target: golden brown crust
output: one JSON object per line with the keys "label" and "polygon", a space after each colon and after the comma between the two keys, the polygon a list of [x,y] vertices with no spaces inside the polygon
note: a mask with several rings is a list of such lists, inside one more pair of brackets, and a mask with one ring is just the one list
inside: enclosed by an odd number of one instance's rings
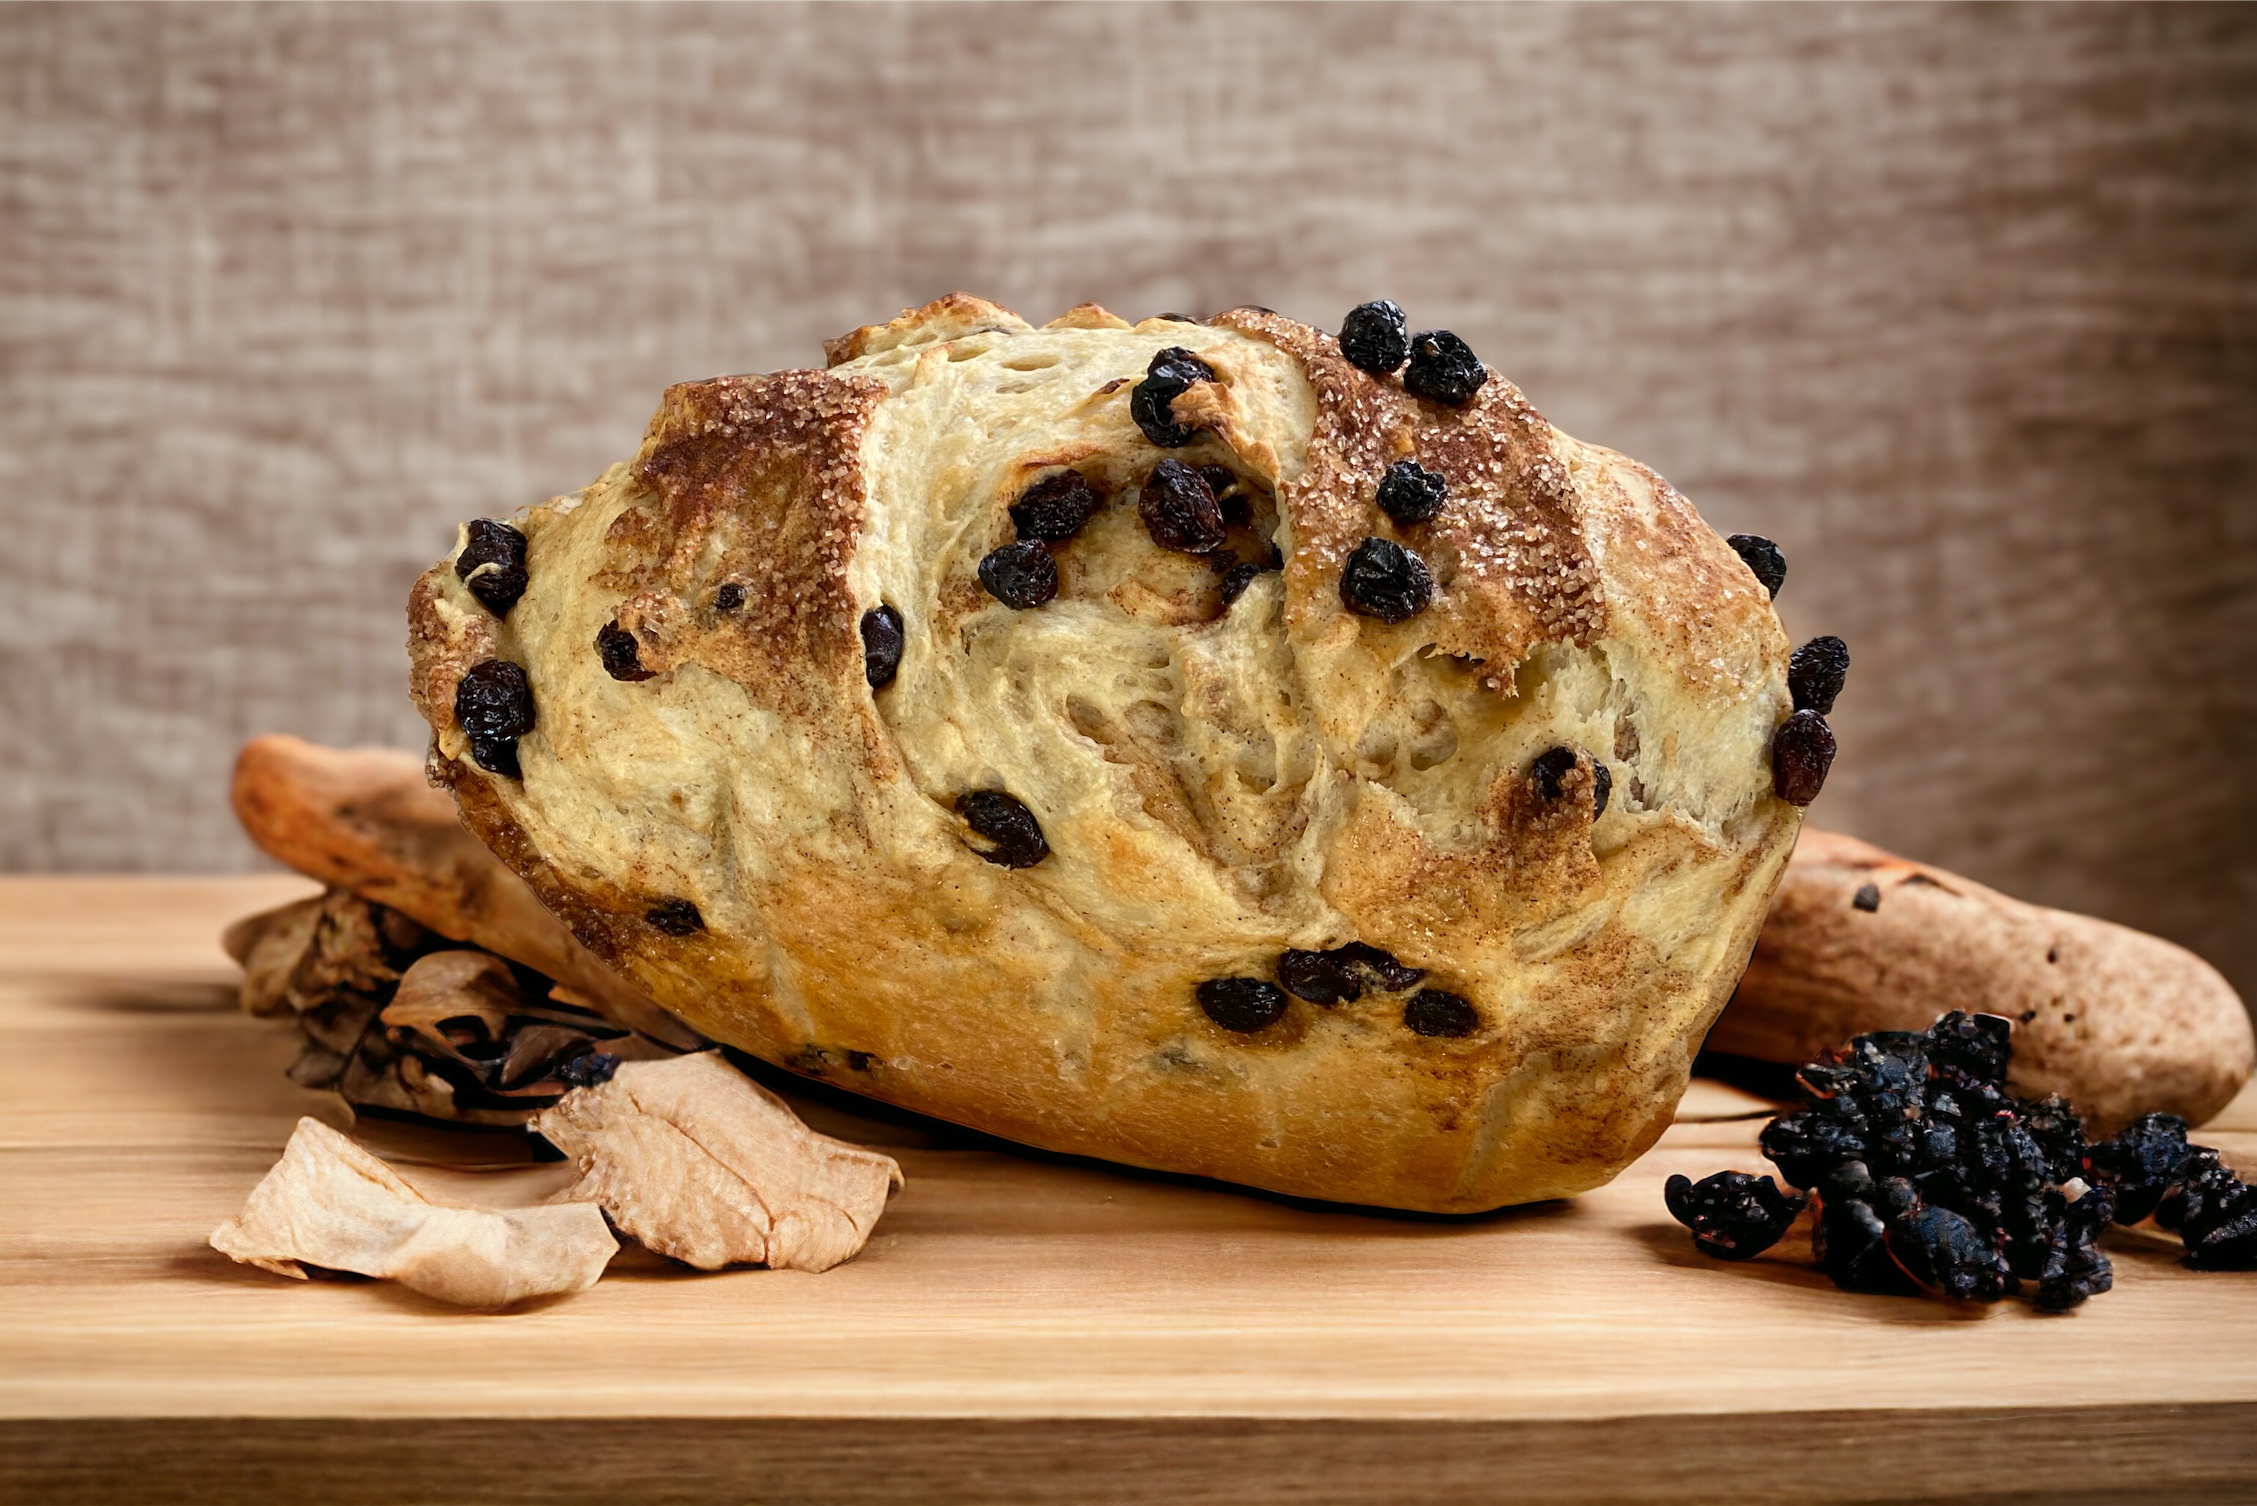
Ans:
{"label": "golden brown crust", "polygon": [[[1570,1193],[1602,1182],[1657,1135],[1752,939],[1799,816],[1769,793],[1767,739],[1786,709],[1784,636],[1744,565],[1658,477],[1557,433],[1501,378],[1463,413],[1433,407],[1344,364],[1329,337],[1260,311],[1130,325],[1088,306],[1041,330],[980,301],[952,297],[835,344],[833,370],[695,384],[671,391],[638,461],[526,516],[531,587],[490,641],[529,672],[539,713],[514,780],[471,767],[449,702],[478,608],[442,565],[411,603],[417,674],[465,820],[590,946],[703,1031],[798,1070],[1026,1142],[1342,1200],[1457,1211]],[[1283,950],[1379,946],[1475,1008],[1463,1038],[1417,1034],[1399,989],[1327,1006],[1296,1000],[1265,1030],[1233,1033],[1201,1011],[1196,986],[1215,977],[1274,978]],[[1225,546],[1232,559],[1286,558],[1226,606],[1209,560],[1155,548],[1137,513],[1137,489],[1164,455],[1229,470],[1247,509]],[[1056,556],[1057,599],[1015,612],[982,589],[978,561],[1013,536],[1008,506],[1032,479],[1064,466],[1111,500]],[[1365,536],[1397,538],[1431,562],[1433,605],[1393,626],[1345,610],[1340,565]],[[1182,344],[1216,372],[1173,405],[1201,433],[1181,451],[1156,450],[1130,419],[1131,394],[1154,353]],[[1023,870],[983,862],[956,805],[977,789],[1007,790],[1039,818],[1051,856]],[[1398,529],[1372,502],[1380,473],[1403,454],[1446,474],[1452,500],[1431,523]],[[863,675],[859,620],[882,602],[907,624],[898,679],[874,693]],[[645,679],[613,680],[592,649],[608,621],[632,631]],[[1556,799],[1537,796],[1529,765],[1555,745],[1579,751]],[[1594,819],[1598,761],[1616,780],[1605,816]]]}
{"label": "golden brown crust", "polygon": [[2014,1022],[2011,1085],[2025,1095],[2061,1093],[2084,1115],[2090,1133],[2107,1134],[2144,1112],[2168,1112],[2198,1125],[2226,1106],[2248,1081],[2256,1052],[2247,1011],[2226,981],[2195,955],[2154,937],[2092,918],[2023,903],[1943,869],[1905,859],[1853,838],[1805,827],[1739,990],[1707,1041],[1717,1051],[1793,1065],[1816,1058],[1854,1035],[1875,1030],[1921,1030],[1952,1008],[2001,1015]]}

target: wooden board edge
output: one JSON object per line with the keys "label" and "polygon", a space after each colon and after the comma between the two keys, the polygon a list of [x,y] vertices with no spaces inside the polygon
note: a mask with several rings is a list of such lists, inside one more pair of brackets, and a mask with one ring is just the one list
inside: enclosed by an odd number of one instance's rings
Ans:
{"label": "wooden board edge", "polygon": [[324,1501],[329,1506],[599,1502],[971,1506],[1005,1502],[1241,1506],[1245,1503],[1644,1503],[1877,1501],[2257,1503],[2257,1403],[1975,1411],[1891,1410],[1506,1422],[1224,1418],[1086,1419],[294,1419],[272,1418],[24,1419],[0,1421],[0,1503],[77,1504]]}

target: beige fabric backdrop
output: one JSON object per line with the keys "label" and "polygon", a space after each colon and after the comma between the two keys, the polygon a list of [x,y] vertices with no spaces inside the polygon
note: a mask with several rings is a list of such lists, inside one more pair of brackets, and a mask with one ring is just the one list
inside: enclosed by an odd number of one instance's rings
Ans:
{"label": "beige fabric backdrop", "polygon": [[1796,636],[1840,632],[1855,650],[1835,781],[1814,815],[2032,897],[2106,914],[2194,944],[2257,993],[2257,786],[2248,765],[2257,695],[2257,8],[1275,8],[1206,4],[1179,8],[11,8],[0,12],[0,664],[0,864],[19,868],[204,869],[253,864],[221,797],[237,741],[271,728],[333,741],[417,741],[403,694],[401,602],[413,573],[449,546],[454,524],[577,485],[632,447],[665,382],[819,361],[819,339],[957,287],[1048,317],[1088,297],[1130,314],[1261,302],[1324,324],[1375,294],[1461,332],[1569,431],[1626,449],[1669,474],[1720,528],[1772,534],[1792,560],[1781,608]]}

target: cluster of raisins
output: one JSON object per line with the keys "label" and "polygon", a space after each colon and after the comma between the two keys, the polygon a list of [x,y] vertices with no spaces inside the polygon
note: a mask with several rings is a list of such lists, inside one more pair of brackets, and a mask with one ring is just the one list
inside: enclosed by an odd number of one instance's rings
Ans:
{"label": "cluster of raisins", "polygon": [[[1775,794],[1792,805],[1807,806],[1820,794],[1837,751],[1837,741],[1825,719],[1843,688],[1849,664],[1848,646],[1838,637],[1821,636],[1800,647],[1790,657],[1789,684],[1794,710],[1775,732],[1772,753]],[[1787,560],[1774,542],[1757,534],[1734,534],[1725,540],[1774,600],[1786,579]]]}
{"label": "cluster of raisins", "polygon": [[1986,1303],[2021,1294],[2046,1311],[2064,1311],[2112,1287],[2112,1270],[2097,1240],[2107,1225],[2149,1219],[2182,1235],[2191,1265],[2243,1268],[2257,1264],[2257,1195],[2205,1148],[2187,1145],[2183,1122],[2152,1114],[2100,1144],[2087,1144],[2078,1117],[2062,1099],[2019,1100],[2005,1090],[2012,1024],[2003,1018],[1953,1011],[1922,1033],[1882,1032],[1857,1037],[1832,1057],[1801,1068],[1802,1106],[1773,1120],[1761,1134],[1762,1151],[1800,1196],[1780,1192],[1771,1179],[1728,1170],[1701,1181],[1670,1177],[1664,1201],[1704,1254],[1745,1260],[1776,1243],[1808,1203],[1816,1206],[1813,1247],[1821,1268],[1845,1291],[1933,1295],[1950,1301]]}
{"label": "cluster of raisins", "polygon": [[[1287,1010],[1287,993],[1326,1009],[1362,998],[1366,991],[1398,995],[1415,987],[1425,976],[1424,970],[1408,966],[1384,950],[1358,941],[1328,950],[1287,949],[1275,963],[1276,982],[1254,977],[1227,977],[1203,981],[1194,992],[1203,1012],[1218,1026],[1237,1033],[1253,1033],[1275,1023]],[[1404,1003],[1403,1024],[1414,1033],[1431,1037],[1460,1038],[1473,1034],[1481,1024],[1477,1009],[1461,995],[1438,989],[1422,989]]]}
{"label": "cluster of raisins", "polygon": [[[1031,484],[1008,509],[1018,538],[990,552],[979,561],[977,575],[988,593],[1014,610],[1029,610],[1055,599],[1059,584],[1058,566],[1049,546],[1071,540],[1103,507],[1104,501],[1084,475],[1068,469]],[[866,651],[869,627],[865,618]]]}
{"label": "cluster of raisins", "polygon": [[1342,354],[1353,365],[1378,377],[1401,371],[1404,390],[1413,396],[1457,409],[1469,405],[1488,380],[1489,372],[1465,341],[1446,329],[1410,333],[1404,311],[1391,300],[1375,300],[1353,308],[1343,321],[1338,340]]}

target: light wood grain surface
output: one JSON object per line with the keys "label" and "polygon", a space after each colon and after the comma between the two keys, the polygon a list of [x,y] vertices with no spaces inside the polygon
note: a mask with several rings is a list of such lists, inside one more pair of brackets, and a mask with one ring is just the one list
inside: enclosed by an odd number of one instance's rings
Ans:
{"label": "light wood grain surface", "polygon": [[1843,635],[1856,659],[1835,723],[1843,751],[1816,819],[2036,901],[2089,911],[2192,945],[2257,995],[2257,784],[2245,772],[2257,731],[2257,422],[2257,6],[646,5],[0,6],[0,592],[0,868],[181,871],[253,865],[221,797],[235,748],[261,731],[421,747],[404,691],[403,598],[458,524],[582,485],[632,449],[667,382],[818,362],[820,340],[960,287],[1046,319],[1087,298],[1135,315],[1257,302],[1328,327],[1369,296],[1458,331],[1564,429],[1655,465],[1721,528],[1770,534],[1792,561],[1780,606],[1793,636]]}
{"label": "light wood grain surface", "polygon": [[[2075,1497],[2239,1500],[2257,1458],[2257,1276],[2191,1273],[2158,1241],[2116,1238],[2118,1290],[2061,1319],[2011,1303],[1985,1313],[1835,1292],[1794,1245],[1739,1268],[1697,1258],[1660,1206],[1666,1175],[1750,1166],[1760,1100],[1700,1083],[1660,1146],[1610,1187],[1572,1202],[1454,1221],[1369,1216],[1049,1158],[962,1147],[913,1121],[849,1121],[830,1103],[809,1108],[823,1126],[887,1143],[909,1178],[862,1257],[824,1276],[754,1271],[699,1276],[630,1250],[591,1292],[509,1315],[460,1314],[379,1283],[293,1283],[225,1261],[202,1243],[271,1164],[297,1115],[339,1109],[283,1080],[291,1031],[233,1012],[230,967],[212,939],[226,918],[301,891],[295,880],[0,880],[0,1423],[0,1488],[10,1500],[660,1500],[1736,1500]],[[2257,1164],[2257,1096],[2200,1137]],[[442,1195],[501,1183],[409,1165]],[[1860,1450],[1893,1439],[1885,1482]]]}

